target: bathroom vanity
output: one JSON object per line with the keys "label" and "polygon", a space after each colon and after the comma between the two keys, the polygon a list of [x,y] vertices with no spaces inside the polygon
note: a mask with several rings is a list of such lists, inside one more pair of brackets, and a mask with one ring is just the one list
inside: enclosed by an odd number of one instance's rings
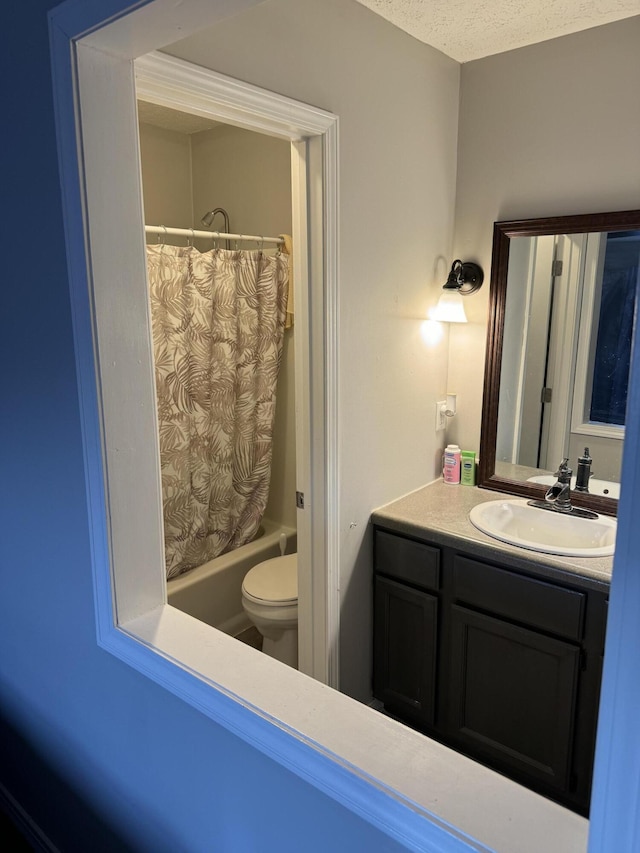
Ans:
{"label": "bathroom vanity", "polygon": [[374,512],[372,517],[374,541],[374,695],[392,716],[546,796],[584,815],[588,813],[612,558],[569,558],[537,553],[496,541],[473,527],[467,517],[474,504],[505,497],[482,489],[445,485],[439,481]]}

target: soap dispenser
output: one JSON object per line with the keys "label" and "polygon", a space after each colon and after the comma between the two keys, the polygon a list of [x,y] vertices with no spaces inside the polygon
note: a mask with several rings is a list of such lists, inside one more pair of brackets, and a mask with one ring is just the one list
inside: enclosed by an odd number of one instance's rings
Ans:
{"label": "soap dispenser", "polygon": [[589,479],[591,476],[591,469],[592,459],[589,454],[589,448],[585,447],[583,455],[578,458],[578,463],[574,490],[578,492],[588,492]]}

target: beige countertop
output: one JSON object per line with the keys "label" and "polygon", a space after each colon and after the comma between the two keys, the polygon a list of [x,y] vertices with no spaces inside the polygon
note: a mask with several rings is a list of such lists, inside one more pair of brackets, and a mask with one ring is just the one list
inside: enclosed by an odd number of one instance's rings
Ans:
{"label": "beige countertop", "polygon": [[477,529],[469,520],[469,512],[475,505],[488,501],[508,500],[509,495],[476,487],[444,484],[440,479],[373,511],[372,522],[394,531],[452,547],[460,547],[480,558],[501,560],[516,568],[535,570],[536,574],[546,575],[557,579],[563,575],[568,580],[608,585],[612,579],[613,557],[568,557],[545,554],[500,542]]}

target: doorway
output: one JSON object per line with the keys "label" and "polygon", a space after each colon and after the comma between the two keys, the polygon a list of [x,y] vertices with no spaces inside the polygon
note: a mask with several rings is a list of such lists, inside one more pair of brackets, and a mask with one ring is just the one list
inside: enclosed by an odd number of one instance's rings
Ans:
{"label": "doorway", "polygon": [[[270,242],[292,231],[291,166],[291,141],[138,100],[138,114],[145,227],[164,229],[161,234],[147,233],[148,250],[157,260],[173,245],[178,251],[196,249],[195,257],[209,268],[221,249],[243,250],[242,261],[290,266],[289,246]],[[275,410],[270,443],[270,470],[265,486],[251,492],[263,512],[260,520],[252,514],[252,529],[228,543],[217,538],[212,550],[207,547],[207,559],[184,560],[181,567],[170,559],[174,546],[167,552],[167,603],[216,628],[261,649],[263,639],[242,608],[242,584],[247,571],[259,562],[296,550],[296,443],[294,338],[296,329],[295,308],[289,292],[281,355],[275,388]],[[248,238],[231,240],[216,236],[221,231],[264,237],[261,241]],[[177,433],[168,424],[160,443],[173,447]],[[165,402],[172,413],[182,398],[172,393]],[[166,497],[163,492],[165,526],[171,524],[178,507],[167,515]],[[176,470],[171,465],[170,485],[164,484],[175,496]],[[213,422],[218,423],[226,406],[219,405]],[[235,527],[226,520],[224,536],[230,536]],[[186,529],[180,524],[179,542],[185,542]],[[171,230],[191,230],[191,235],[174,235]],[[261,447],[267,426],[260,420]],[[210,237],[196,236],[210,230]],[[159,272],[156,260],[150,267]]]}
{"label": "doorway", "polygon": [[330,172],[334,167],[331,133],[336,117],[160,53],[152,53],[135,60],[136,91],[138,99],[155,106],[253,133],[265,134],[286,141],[291,151],[291,231],[293,238],[294,301],[296,318],[294,342],[295,374],[295,473],[297,501],[296,517],[298,562],[299,670],[331,686],[338,687],[338,621],[339,617],[337,547],[331,519],[337,519],[337,509],[328,510],[327,494],[332,482],[336,441],[331,432],[337,420],[328,416],[327,408],[335,397],[336,374],[331,345],[326,342],[327,330],[336,328],[327,315],[332,311],[335,271],[327,261],[330,249],[327,243],[327,226],[336,198],[325,190],[334,183]]}

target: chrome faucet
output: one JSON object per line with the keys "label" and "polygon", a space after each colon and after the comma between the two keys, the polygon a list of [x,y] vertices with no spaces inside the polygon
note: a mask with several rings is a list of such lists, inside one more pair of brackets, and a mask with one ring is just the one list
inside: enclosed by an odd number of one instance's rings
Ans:
{"label": "chrome faucet", "polygon": [[590,510],[574,507],[571,502],[571,480],[573,472],[568,466],[569,458],[564,458],[555,474],[557,481],[546,492],[544,501],[538,500],[528,501],[528,505],[542,509],[550,510],[564,514],[570,514],[577,517],[593,519],[598,518],[598,514]]}
{"label": "chrome faucet", "polygon": [[569,458],[564,458],[555,474],[558,479],[555,484],[550,487],[545,495],[545,501],[553,505],[553,509],[559,512],[567,513],[572,512],[573,509],[570,496],[572,471],[568,466]]}

